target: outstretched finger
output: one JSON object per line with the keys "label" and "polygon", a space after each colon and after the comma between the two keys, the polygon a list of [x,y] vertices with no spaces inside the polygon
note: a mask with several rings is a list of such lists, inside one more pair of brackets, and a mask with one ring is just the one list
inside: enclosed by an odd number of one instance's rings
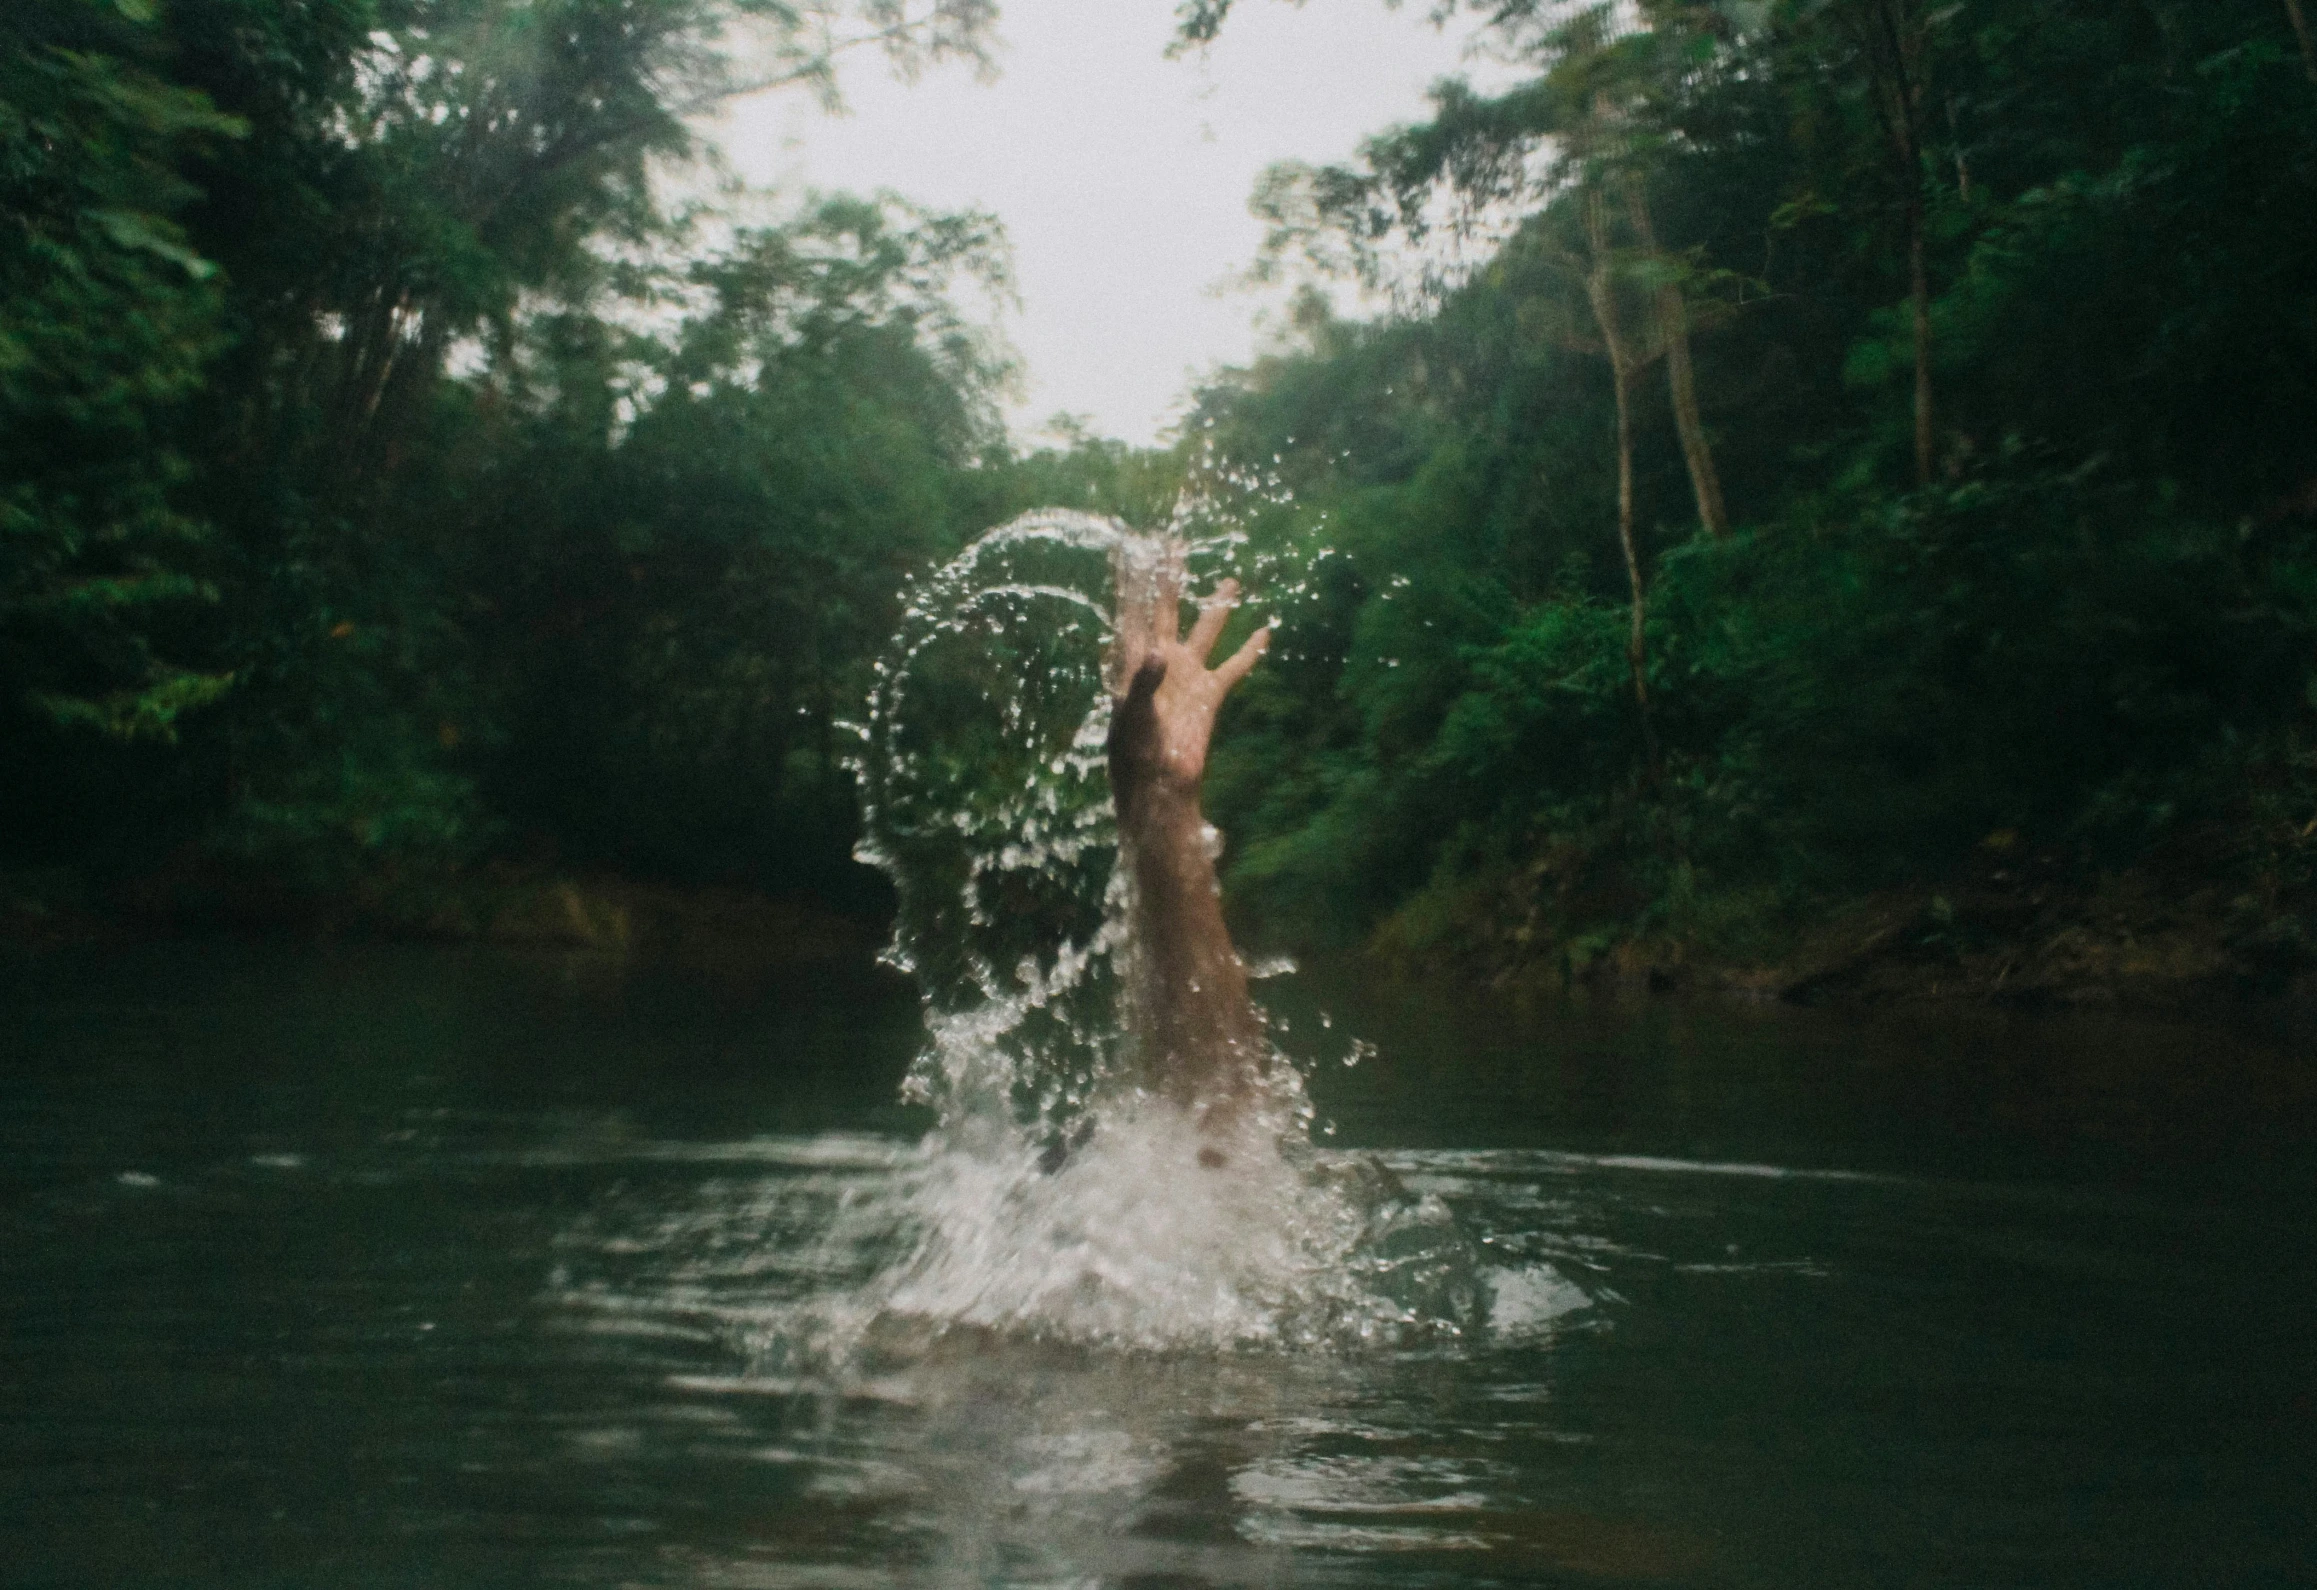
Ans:
{"label": "outstretched finger", "polygon": [[1180,608],[1186,548],[1180,540],[1170,538],[1161,548],[1154,576],[1154,605],[1151,631],[1154,642],[1162,645],[1176,640],[1180,627]]}
{"label": "outstretched finger", "polygon": [[1146,583],[1139,592],[1129,585],[1121,588],[1111,637],[1104,660],[1105,680],[1113,696],[1125,697],[1137,671],[1153,651],[1154,616],[1151,595]]}
{"label": "outstretched finger", "polygon": [[1219,639],[1230,613],[1237,606],[1239,590],[1238,581],[1227,578],[1218,583],[1214,591],[1202,606],[1199,616],[1185,643],[1190,655],[1203,666]]}
{"label": "outstretched finger", "polygon": [[1267,649],[1271,635],[1271,628],[1267,625],[1258,630],[1233,654],[1212,672],[1223,691],[1227,692],[1249,673]]}

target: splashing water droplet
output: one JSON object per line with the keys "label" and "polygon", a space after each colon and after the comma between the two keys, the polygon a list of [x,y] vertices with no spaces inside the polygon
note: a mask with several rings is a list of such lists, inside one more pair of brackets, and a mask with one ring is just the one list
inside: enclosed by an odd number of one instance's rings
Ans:
{"label": "splashing water droplet", "polygon": [[914,586],[863,713],[853,767],[862,795],[864,836],[855,854],[890,877],[900,904],[886,961],[918,978],[929,1036],[904,1085],[904,1098],[933,1109],[936,1126],[879,1207],[848,1206],[825,1240],[856,1254],[867,1229],[889,1258],[858,1286],[824,1300],[814,1323],[783,1326],[774,1356],[855,1350],[897,1319],[1136,1348],[1368,1341],[1411,1330],[1454,1332],[1474,1317],[1471,1253],[1443,1211],[1410,1196],[1371,1162],[1317,1154],[1310,1145],[1314,1115],[1297,1070],[1281,1062],[1264,1104],[1226,1142],[1139,1086],[1121,1030],[1122,961],[1131,951],[1104,752],[1112,697],[1106,670],[1113,582],[1153,581],[1178,540],[1194,592],[1224,572],[1275,576],[1285,565],[1257,558],[1211,483],[1179,500],[1164,538],[1085,512],[1040,510],[992,530]]}

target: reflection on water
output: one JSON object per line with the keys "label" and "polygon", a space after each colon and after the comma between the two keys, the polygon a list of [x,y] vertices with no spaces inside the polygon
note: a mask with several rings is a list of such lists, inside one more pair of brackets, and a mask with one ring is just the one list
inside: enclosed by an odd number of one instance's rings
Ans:
{"label": "reflection on water", "polygon": [[[2304,1584],[2317,1539],[2304,1495],[2312,1387],[2306,1087],[2296,1050],[2218,1035],[2045,1024],[1921,1031],[1649,1009],[1552,1012],[1533,1025],[1387,1000],[1334,1000],[1335,1021],[1383,1040],[1374,1061],[1315,1074],[1316,1104],[1342,1128],[1311,1174],[1357,1181],[1372,1150],[1409,1208],[1437,1199],[1469,1236],[1492,1307],[1467,1329],[1341,1331],[1324,1288],[1301,1315],[1236,1284],[1296,1263],[1227,1253],[1126,1274],[1098,1242],[1058,1258],[1057,1232],[1147,1222],[1183,1241],[1238,1226],[1118,1150],[1018,1184],[1051,1202],[1003,1232],[1045,1234],[1035,1251],[947,1264],[917,1226],[946,1168],[890,1102],[919,1030],[908,993],[879,985],[752,989],[466,952],[174,950],[4,970],[0,1111],[0,1582],[29,1585],[2055,1585]],[[1208,1344],[1110,1346],[1153,1308],[1213,1325]]]}
{"label": "reflection on water", "polygon": [[[575,1330],[627,1340],[688,1344],[731,1368],[670,1375],[668,1384],[711,1410],[739,1405],[783,1436],[753,1456],[789,1470],[786,1488],[807,1512],[839,1500],[862,1525],[825,1558],[804,1562],[788,1528],[777,1534],[780,1573],[875,1566],[896,1552],[941,1583],[1170,1572],[1218,1583],[1268,1582],[1280,1547],[1357,1554],[1500,1550],[1521,1507],[1515,1473],[1432,1425],[1424,1400],[1407,1407],[1399,1383],[1433,1384],[1444,1366],[1484,1362],[1499,1345],[1536,1354],[1592,1301],[1543,1261],[1512,1260],[1491,1275],[1497,1298],[1484,1336],[1437,1328],[1391,1352],[1357,1329],[1282,1341],[1280,1299],[1246,1296],[1243,1277],[1289,1273],[1278,1253],[1227,1266],[1169,1251],[1173,1238],[1197,1245],[1197,1228],[1251,1230],[1248,1212],[1215,1198],[1302,1196],[1294,1176],[1127,1181],[1142,1165],[1086,1156],[1053,1179],[1089,1178],[1096,1193],[1057,1196],[1063,1222],[1011,1220],[1004,1229],[1042,1239],[1029,1254],[940,1248],[932,1276],[905,1262],[932,1183],[960,1169],[952,1157],[877,1139],[831,1135],[674,1152],[691,1162],[725,1161],[678,1211],[657,1194],[609,1198],[560,1236],[551,1296]],[[1419,1157],[1400,1167],[1432,1197],[1473,1195],[1476,1216],[1505,1167],[1483,1174]],[[1492,1441],[1522,1434],[1524,1395],[1494,1413]],[[1142,1219],[1123,1207],[1126,1186],[1141,1187]],[[1164,1142],[1154,1164],[1190,1162]]]}
{"label": "reflection on water", "polygon": [[[1557,1330],[1587,1328],[1592,1299],[1543,1260],[1510,1258],[1498,1271],[1490,1328],[1479,1338],[1432,1332],[1419,1348],[1246,1339],[1245,1299],[1141,1284],[1104,1296],[1108,1266],[1138,1258],[1131,1239],[1107,1253],[1051,1249],[1032,1256],[1040,1278],[1074,1271],[1089,1294],[1083,1312],[1045,1298],[1007,1300],[993,1325],[969,1318],[982,1301],[886,1268],[941,1161],[922,1149],[835,1134],[736,1144],[711,1157],[724,1162],[680,1211],[656,1196],[610,1197],[560,1236],[552,1296],[574,1330],[629,1341],[680,1342],[732,1368],[671,1373],[666,1384],[700,1412],[780,1439],[747,1455],[782,1470],[779,1492],[790,1499],[765,1558],[717,1565],[713,1583],[1074,1583],[1167,1573],[1169,1583],[1271,1583],[1292,1559],[1429,1558],[1478,1551],[1550,1564],[1554,1549],[1581,1549],[1597,1571],[1615,1549],[1648,1563],[1665,1557],[1567,1516],[1541,1540],[1510,1443],[1585,1440],[1557,1428],[1540,1374]],[[1508,1236],[1533,1225],[1492,1191],[1532,1192],[1544,1162],[1474,1165],[1416,1155],[1398,1169]],[[1486,1424],[1442,1423],[1437,1399],[1448,1380],[1509,1356],[1530,1366],[1476,1406]],[[1233,1331],[1235,1350],[1136,1350],[1126,1299],[1164,1319],[1179,1337],[1192,1324]],[[1204,1207],[1210,1177],[1187,1181],[1190,1202],[1161,1216],[1172,1226],[1214,1217],[1237,1229],[1238,1212]],[[850,1525],[815,1549],[812,1519],[834,1506]],[[1051,1334],[1018,1329],[1027,1300]],[[1001,1279],[1005,1256],[983,1255],[979,1274]],[[1146,1203],[1164,1209],[1171,1190],[1145,1183]]]}

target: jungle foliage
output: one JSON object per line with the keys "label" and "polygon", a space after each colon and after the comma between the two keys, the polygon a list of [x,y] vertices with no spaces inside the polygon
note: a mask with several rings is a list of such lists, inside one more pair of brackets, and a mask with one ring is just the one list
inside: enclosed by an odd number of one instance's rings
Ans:
{"label": "jungle foliage", "polygon": [[[1514,73],[1499,92],[1443,83],[1428,123],[1383,132],[1341,167],[1274,169],[1257,198],[1273,229],[1267,267],[1308,284],[1296,332],[1271,356],[1202,392],[1197,422],[1225,467],[1270,469],[1294,502],[1259,519],[1272,547],[1330,544],[1275,656],[1239,706],[1214,773],[1218,817],[1237,841],[1226,885],[1268,932],[1292,940],[1360,937],[1571,964],[1634,935],[1757,954],[1830,903],[1974,869],[2086,876],[2190,847],[2207,881],[2260,915],[2308,894],[2317,668],[2317,68],[2299,7],[2274,0],[1643,0],[1627,5],[1451,0]],[[1401,312],[1362,324],[1335,319],[1324,295],[1355,279],[1397,294]],[[1224,25],[1225,2],[1184,8],[1186,43]],[[1444,240],[1478,265],[1443,273]]]}
{"label": "jungle foliage", "polygon": [[[959,305],[1008,288],[994,225],[885,198],[781,203],[668,173],[705,171],[686,117],[746,87],[832,94],[839,51],[977,61],[996,13],[985,0],[15,0],[0,12],[0,873],[109,879],[224,866],[314,892],[500,862],[860,898],[842,740],[905,577],[1012,512],[1051,501],[1159,520],[1179,479],[1276,482],[1238,507],[1265,566],[1297,569],[1281,643],[1234,705],[1210,777],[1235,909],[1270,939],[1446,946],[1486,964],[1585,956],[1649,937],[1746,953],[1842,901],[1976,869],[2090,876],[2177,854],[2305,959],[2317,781],[2317,56],[2301,0],[1437,0],[1479,19],[1500,87],[1441,84],[1427,122],[1382,132],[1339,167],[1275,169],[1255,196],[1272,236],[1260,269],[1303,282],[1293,325],[1265,358],[1207,382],[1170,454],[1081,437],[1023,458],[997,421],[1007,361]],[[1354,282],[1390,294],[1390,314],[1342,319],[1328,299]],[[1184,48],[1227,26],[1229,0],[1181,7]]]}
{"label": "jungle foliage", "polygon": [[833,93],[836,54],[863,45],[906,67],[982,53],[995,7],[967,0],[21,0],[0,16],[0,791],[1,866],[117,879],[174,867],[229,867],[315,892],[385,873],[453,870],[489,858],[781,887],[845,886],[851,813],[832,723],[859,699],[903,575],[1007,507],[995,400],[1006,358],[958,309],[958,288],[1007,292],[1004,242],[986,217],[921,213],[894,199],[779,202],[715,182],[684,118],[744,88]]}

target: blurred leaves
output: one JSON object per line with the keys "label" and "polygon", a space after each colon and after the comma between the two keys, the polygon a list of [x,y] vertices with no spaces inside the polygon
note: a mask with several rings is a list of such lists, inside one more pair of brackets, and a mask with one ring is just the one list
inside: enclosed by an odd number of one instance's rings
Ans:
{"label": "blurred leaves", "polygon": [[[25,0],[0,15],[0,688],[7,700],[0,768],[15,843],[132,867],[181,842],[325,885],[380,867],[453,865],[500,848],[722,876],[842,866],[847,796],[827,745],[906,571],[948,544],[998,440],[992,395],[1009,367],[973,307],[1009,293],[1003,243],[986,217],[933,215],[887,200],[782,205],[727,187],[712,205],[664,206],[660,185],[699,154],[689,120],[733,94],[786,86],[833,97],[839,59],[864,52],[905,73],[948,60],[983,66],[995,7],[979,0],[238,0]],[[159,762],[122,742],[169,742]]]}
{"label": "blurred leaves", "polygon": [[[1424,123],[1382,132],[1340,167],[1280,169],[1258,191],[1275,265],[1425,289],[1370,325],[1306,314],[1297,341],[1205,389],[1195,424],[1227,466],[1275,459],[1297,508],[1260,531],[1280,554],[1330,548],[1268,666],[1234,707],[1210,782],[1233,847],[1225,881],[1248,919],[1280,938],[1461,938],[1484,963],[1525,952],[1588,958],[1606,941],[1679,922],[1742,934],[1861,892],[1984,864],[1986,835],[2084,869],[2128,866],[2215,824],[2241,835],[2210,853],[2264,856],[2286,810],[2317,811],[2305,759],[2317,635],[2317,201],[2317,123],[2284,10],[2270,3],[1906,7],[1924,140],[1918,169],[1895,170],[1867,0],[1605,7],[1524,0],[1474,7],[1484,48],[1527,74],[1491,94],[1443,83]],[[1649,689],[1666,765],[1653,783],[1623,675],[1611,394],[1569,283],[1585,194],[1606,182],[1640,183],[1665,247],[1622,265],[1642,288],[1676,275],[1696,328],[1697,393],[1737,530],[1725,543],[1698,535],[1676,427],[1645,405],[1635,461],[1649,593]],[[1923,207],[1938,410],[1933,480],[1914,485],[1906,232],[1891,221],[1913,190]],[[1493,210],[1498,239],[1477,261],[1429,246],[1475,208]],[[1227,6],[1185,7],[1185,38],[1211,37]]]}

